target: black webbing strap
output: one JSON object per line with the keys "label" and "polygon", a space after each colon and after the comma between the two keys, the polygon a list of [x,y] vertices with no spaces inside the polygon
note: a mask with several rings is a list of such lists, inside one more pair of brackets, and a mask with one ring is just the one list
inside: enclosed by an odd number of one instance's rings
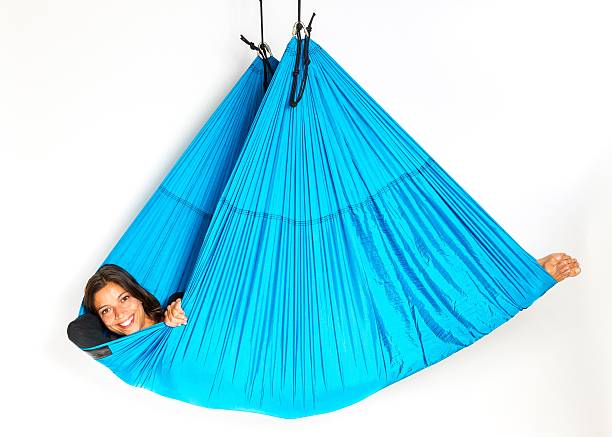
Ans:
{"label": "black webbing strap", "polygon": [[[308,51],[309,44],[312,27],[312,22],[316,13],[313,13],[308,25],[305,29],[304,43],[302,52],[302,44],[301,32],[303,28],[303,24],[301,22],[301,0],[298,0],[298,20],[293,29],[297,39],[296,50],[296,56],[290,95],[290,106],[295,108],[302,97],[304,92],[308,73],[308,66],[310,62]],[[300,62],[300,58],[301,56],[304,70],[297,97],[296,95],[297,83],[299,74]]]}
{"label": "black webbing strap", "polygon": [[262,0],[259,1],[260,5],[260,21],[261,39],[261,45],[265,44],[264,43],[264,30],[263,15],[263,11]]}
{"label": "black webbing strap", "polygon": [[263,12],[262,0],[259,0],[260,6],[260,20],[261,38],[261,42],[259,46],[256,45],[248,40],[242,35],[240,35],[242,41],[243,41],[253,50],[257,51],[258,54],[262,59],[264,65],[264,69],[263,86],[265,91],[269,84],[273,74],[273,70],[269,60],[269,53],[271,56],[271,52],[268,45],[264,41],[264,35]]}

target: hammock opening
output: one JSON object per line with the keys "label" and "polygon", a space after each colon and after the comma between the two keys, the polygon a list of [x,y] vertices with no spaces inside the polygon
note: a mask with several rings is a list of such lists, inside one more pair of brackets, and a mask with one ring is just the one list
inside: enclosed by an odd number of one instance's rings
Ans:
{"label": "hammock opening", "polygon": [[[101,317],[85,306],[85,312],[69,323],[67,330],[68,337],[73,343],[96,359],[102,358],[112,354],[110,346],[117,340],[133,333],[121,334],[111,331],[105,324]],[[142,293],[146,294],[144,300],[151,303],[155,310],[159,309],[162,314],[164,309],[177,300],[183,298],[184,292],[180,291],[172,294],[164,304],[160,304],[155,296],[139,284],[127,270],[112,264],[104,264],[95,274],[99,274],[105,268],[114,270],[118,273],[125,272],[126,276],[134,281],[135,289],[131,289],[129,285],[121,288],[126,292],[133,298],[138,300],[137,307],[142,306],[143,302],[136,297]],[[150,326],[140,329],[136,332],[164,323],[164,319],[158,320],[156,314],[146,314],[155,322]],[[123,280],[115,282],[105,278],[105,285],[109,282],[113,282],[115,286],[122,286],[118,282],[127,282]],[[86,287],[86,293],[101,293],[103,289],[89,291]],[[136,323],[136,316],[132,314],[132,323]],[[86,306],[85,298],[81,305]]]}

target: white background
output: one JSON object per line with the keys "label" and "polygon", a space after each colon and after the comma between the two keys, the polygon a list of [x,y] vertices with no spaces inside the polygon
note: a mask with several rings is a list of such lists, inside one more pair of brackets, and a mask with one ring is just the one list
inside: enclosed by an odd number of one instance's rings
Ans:
{"label": "white background", "polygon": [[[612,215],[612,118],[611,11],[606,1],[488,0],[372,1],[304,0],[302,14],[306,20],[314,9],[313,37],[528,251],[537,257],[562,250],[578,258],[583,273],[556,286],[529,308],[468,348],[351,406],[335,412],[291,421],[257,414],[201,408],[129,386],[67,341],[66,324],[77,315],[85,281],[97,268],[195,134],[254,57],[238,34],[259,41],[259,13],[257,0],[206,1],[82,0],[0,0],[0,170],[3,313],[1,434],[9,436],[51,432],[61,436],[106,435],[290,435],[523,436],[611,436],[610,256]],[[296,1],[264,0],[267,39],[277,57],[283,53],[296,17]]]}

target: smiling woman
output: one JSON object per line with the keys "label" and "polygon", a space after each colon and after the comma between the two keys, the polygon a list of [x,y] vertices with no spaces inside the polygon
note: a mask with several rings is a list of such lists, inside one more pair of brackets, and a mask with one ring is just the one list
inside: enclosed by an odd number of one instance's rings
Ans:
{"label": "smiling woman", "polygon": [[111,264],[105,264],[87,281],[83,303],[89,314],[84,314],[69,324],[68,329],[68,335],[71,340],[80,347],[92,347],[116,339],[121,336],[129,335],[163,321],[167,325],[173,327],[186,324],[187,318],[181,307],[181,298],[184,293],[178,292],[170,297],[168,306],[164,313],[158,300],[138,283],[130,273],[117,265]]}
{"label": "smiling woman", "polygon": [[127,335],[155,324],[158,321],[153,319],[144,311],[143,303],[131,295],[127,290],[116,284],[109,283],[93,296],[95,310],[109,330],[118,334]]}

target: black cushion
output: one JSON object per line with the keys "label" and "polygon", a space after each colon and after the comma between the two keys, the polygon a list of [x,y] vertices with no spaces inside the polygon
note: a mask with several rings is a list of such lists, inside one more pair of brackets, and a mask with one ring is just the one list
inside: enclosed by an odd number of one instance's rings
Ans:
{"label": "black cushion", "polygon": [[74,320],[68,325],[67,332],[69,339],[80,348],[89,348],[114,340],[120,336],[109,331],[98,316],[90,313],[85,313]]}

